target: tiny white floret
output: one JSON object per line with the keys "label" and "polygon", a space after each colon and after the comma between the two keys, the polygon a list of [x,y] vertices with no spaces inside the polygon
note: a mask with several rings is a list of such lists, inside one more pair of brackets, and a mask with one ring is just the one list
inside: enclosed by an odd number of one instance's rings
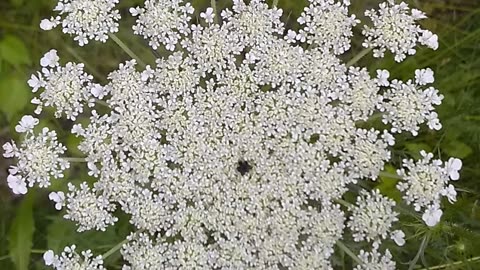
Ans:
{"label": "tiny white floret", "polygon": [[49,266],[53,264],[54,260],[54,256],[55,256],[53,251],[51,250],[46,251],[43,255],[43,257],[45,264],[45,265]]}
{"label": "tiny white floret", "polygon": [[56,50],[53,49],[48,52],[41,58],[40,63],[42,67],[54,67],[58,65],[59,57]]}
{"label": "tiny white floret", "polygon": [[209,7],[211,8],[207,8],[206,12],[204,12],[200,13],[200,17],[204,19],[208,23],[213,23],[213,18],[214,20],[215,14],[213,12],[213,8]]}
{"label": "tiny white floret", "polygon": [[16,132],[21,133],[23,133],[31,131],[39,122],[39,120],[38,119],[33,117],[30,115],[26,115],[24,116],[23,116],[19,123],[15,128]]}

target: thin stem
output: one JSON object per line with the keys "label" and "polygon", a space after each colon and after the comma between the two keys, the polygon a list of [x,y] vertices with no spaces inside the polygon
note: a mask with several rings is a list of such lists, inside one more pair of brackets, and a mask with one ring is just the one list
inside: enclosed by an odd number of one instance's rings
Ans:
{"label": "thin stem", "polygon": [[218,17],[216,4],[216,0],[211,0],[211,6],[213,10],[213,14],[215,14],[214,18],[214,22],[217,23],[218,23]]}
{"label": "thin stem", "polygon": [[389,173],[385,172],[380,172],[379,175],[380,176],[391,178],[402,180],[403,178],[399,176],[396,174]]}
{"label": "thin stem", "polygon": [[6,256],[1,256],[0,259],[0,261],[10,258],[10,255],[4,255]]}
{"label": "thin stem", "polygon": [[[102,255],[102,259],[104,259],[108,257],[120,249],[121,249],[122,246],[130,241],[131,240],[125,239],[124,240],[113,247]],[[136,230],[135,234],[140,233],[141,233],[145,230],[142,229],[137,231]]]}
{"label": "thin stem", "polygon": [[131,49],[114,34],[110,32],[109,36],[114,42],[132,58],[136,60],[137,62],[138,63],[144,67],[147,65],[131,50]]}
{"label": "thin stem", "polygon": [[32,248],[31,253],[36,254],[43,254],[48,250],[43,250],[33,249]]}
{"label": "thin stem", "polygon": [[360,264],[364,263],[359,259],[357,255],[352,252],[349,248],[340,241],[337,241],[336,244],[340,249],[350,256],[353,260],[359,264]]}
{"label": "thin stem", "polygon": [[104,259],[108,257],[113,254],[120,249],[121,249],[122,246],[128,242],[130,241],[128,239],[124,239],[124,240],[115,246],[113,247],[102,255],[102,259]]}
{"label": "thin stem", "polygon": [[349,67],[355,64],[361,59],[369,53],[372,49],[373,48],[368,48],[364,49],[349,61],[346,65]]}
{"label": "thin stem", "polygon": [[273,7],[277,7],[278,5],[279,0],[273,0]]}
{"label": "thin stem", "polygon": [[89,71],[96,77],[99,79],[103,79],[103,76],[94,68],[90,65],[89,65],[87,61],[77,53],[74,49],[69,46],[65,46],[66,50],[75,58],[86,66]]}
{"label": "thin stem", "polygon": [[342,199],[335,199],[335,203],[336,202],[346,207],[347,207],[347,208],[352,206],[352,204]]}
{"label": "thin stem", "polygon": [[62,159],[64,159],[64,160],[75,163],[82,163],[87,162],[85,158],[77,158],[71,157],[67,157]]}
{"label": "thin stem", "polygon": [[408,270],[413,270],[416,264],[420,257],[424,252],[425,249],[428,244],[430,235],[428,234],[426,235],[425,235],[420,246],[418,251],[416,255],[410,263]]}
{"label": "thin stem", "polygon": [[462,261],[458,261],[447,264],[440,265],[426,268],[418,269],[421,270],[431,270],[442,269],[447,268],[451,266],[465,264],[463,263],[473,262],[479,260],[480,260],[480,256],[476,257],[475,257]]}
{"label": "thin stem", "polygon": [[104,101],[99,99],[96,99],[95,102],[96,103],[100,105],[105,106],[109,108],[111,107]]}

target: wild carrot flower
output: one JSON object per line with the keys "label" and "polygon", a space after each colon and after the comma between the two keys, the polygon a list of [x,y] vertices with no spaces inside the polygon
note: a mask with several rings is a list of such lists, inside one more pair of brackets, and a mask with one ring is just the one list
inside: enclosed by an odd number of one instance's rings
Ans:
{"label": "wild carrot flower", "polygon": [[[234,0],[232,7],[219,11],[215,5],[198,11],[198,19],[191,3],[181,0],[145,0],[143,5],[127,8],[136,21],[132,32],[143,37],[155,53],[165,53],[151,65],[143,66],[137,56],[120,64],[106,76],[107,82],[102,84],[84,71],[84,63],[62,63],[55,49],[47,52],[40,62],[42,69],[34,74],[28,82],[36,96],[32,101],[39,108],[54,107],[56,117],[65,117],[72,122],[71,132],[81,140],[77,147],[83,154],[79,159],[94,183],[68,184],[68,189],[48,194],[55,208],[65,212],[64,217],[78,225],[78,230],[105,230],[117,222],[119,212],[127,213],[134,230],[122,245],[123,269],[331,269],[336,246],[347,236],[371,246],[360,251],[355,269],[396,269],[393,255],[382,244],[391,240],[401,247],[406,243],[395,201],[376,190],[363,190],[365,181],[375,181],[392,158],[396,135],[407,132],[416,137],[422,127],[439,130],[442,126],[434,109],[444,98],[432,85],[435,76],[430,68],[418,69],[410,80],[389,79],[396,74],[357,65],[358,56],[345,63],[355,28],[361,23],[349,10],[349,0],[310,0],[298,19],[300,30],[288,29],[282,19],[283,11],[260,0]],[[23,135],[22,143],[9,142],[3,146],[5,157],[17,159],[17,165],[11,167],[8,183],[14,193],[24,194],[32,186],[47,187],[52,178],[61,178],[69,166],[66,148],[59,142],[55,132],[45,128],[38,134],[34,128],[42,123],[32,116],[24,116],[15,130]],[[456,201],[456,190],[449,180],[458,180],[462,162],[454,157],[444,162],[422,151],[420,160],[404,159],[397,172],[400,179],[396,188],[403,193],[403,200],[421,214],[426,224],[431,227],[441,221],[441,197]],[[425,14],[404,4],[388,0],[365,14],[372,22],[363,26],[365,53],[372,49],[375,57],[385,57],[388,50],[398,62],[415,53],[418,44],[437,49],[437,36],[416,24]],[[118,29],[118,0],[60,0],[55,9],[60,15],[41,22],[41,28],[49,30],[61,24],[64,32],[73,35],[81,46],[92,40],[104,41]],[[103,256],[94,257],[89,250],[78,253],[73,245],[57,255],[51,250],[44,254],[45,263],[57,269],[103,269]],[[344,201],[348,191],[358,192],[354,204]],[[369,126],[370,120],[379,117],[384,125]]]}

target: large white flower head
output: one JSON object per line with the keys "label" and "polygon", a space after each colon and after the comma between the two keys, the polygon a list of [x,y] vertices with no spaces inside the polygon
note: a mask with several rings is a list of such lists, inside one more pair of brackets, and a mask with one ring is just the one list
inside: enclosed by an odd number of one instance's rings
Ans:
{"label": "large white flower head", "polygon": [[435,50],[438,48],[438,37],[431,32],[420,28],[417,24],[418,20],[426,18],[424,13],[416,9],[410,9],[408,5],[404,2],[395,5],[395,0],[389,0],[386,2],[381,3],[378,10],[371,9],[364,14],[372,20],[374,26],[364,26],[363,34],[366,38],[363,44],[364,47],[373,49],[374,57],[384,57],[385,50],[388,50],[395,55],[395,61],[400,62],[404,60],[407,55],[414,55],[416,52],[415,46],[419,43]]}
{"label": "large white flower head", "polygon": [[50,30],[61,24],[63,33],[75,36],[74,40],[78,42],[81,47],[89,43],[89,39],[104,42],[108,39],[108,34],[118,32],[118,21],[120,18],[120,13],[115,8],[120,0],[59,0],[54,10],[58,12],[59,16],[53,17],[42,20],[40,27],[44,30]]}
{"label": "large white flower head", "polygon": [[57,141],[57,135],[55,131],[51,131],[46,127],[42,129],[40,133],[35,134],[33,129],[39,123],[38,119],[28,115],[22,117],[20,123],[16,127],[17,132],[24,133],[23,142],[18,146],[13,142],[8,142],[3,145],[4,153],[4,157],[9,158],[16,158],[17,164],[9,168],[8,184],[14,193],[19,194],[23,194],[27,193],[27,186],[32,187],[36,184],[42,188],[50,186],[50,180],[52,177],[56,179],[63,178],[63,173],[65,169],[69,168],[69,162],[61,157],[66,152],[66,147]]}
{"label": "large white flower head", "polygon": [[[56,108],[56,117],[65,117],[75,122],[70,132],[81,140],[77,147],[84,155],[79,159],[94,183],[68,184],[68,190],[51,192],[49,196],[55,208],[64,211],[64,217],[76,223],[79,231],[94,230],[103,231],[117,222],[117,212],[126,213],[134,230],[122,247],[124,269],[333,269],[332,258],[348,226],[356,242],[362,241],[374,247],[371,251],[361,251],[359,269],[395,269],[392,254],[381,245],[390,239],[400,246],[405,244],[405,233],[397,228],[398,215],[394,210],[395,202],[377,192],[358,192],[355,204],[347,209],[340,206],[355,189],[353,185],[376,180],[394,155],[395,135],[408,131],[416,136],[425,122],[432,130],[441,128],[434,106],[440,104],[442,97],[435,88],[425,86],[434,82],[433,70],[417,69],[414,80],[389,80],[390,72],[357,66],[355,61],[344,62],[343,56],[351,47],[352,28],[360,22],[348,10],[351,1],[311,0],[298,21],[301,25],[299,30],[288,29],[282,20],[283,11],[262,0],[234,0],[231,8],[221,11],[215,6],[199,9],[197,21],[193,20],[194,8],[187,0],[146,0],[142,5],[128,9],[136,19],[133,33],[143,36],[154,51],[166,55],[155,60],[155,65],[137,65],[141,59],[125,61],[106,76],[107,82],[101,85],[83,71],[83,65],[71,63],[61,66],[56,50],[49,51],[41,60],[42,70],[28,81],[34,92],[41,92],[33,103]],[[37,119],[26,116],[15,129],[25,135],[25,142],[19,147],[11,143],[4,144],[4,156],[17,158],[20,164],[12,168],[8,183],[14,193],[25,193],[28,186],[38,182],[46,187],[50,176],[60,176],[67,163],[60,157],[66,150],[48,129],[40,136],[32,136]],[[456,189],[447,181],[459,179],[460,160],[433,161],[430,155],[419,161],[405,160],[398,174],[402,179],[397,187],[406,194],[404,199],[422,213],[426,224],[432,226],[440,221],[442,212],[439,199],[443,196],[454,202]],[[427,45],[428,32],[415,26],[416,18],[424,16],[415,10],[408,15],[404,4],[396,5],[389,0],[374,18],[374,27],[383,27],[387,36],[365,30],[377,55],[390,46],[400,55],[411,53],[417,41]],[[64,28],[75,30],[80,42],[99,36],[85,27],[116,23],[115,1],[62,1],[58,8],[65,15]],[[70,248],[65,256],[45,255],[46,263],[62,270],[63,265],[82,267],[95,261],[89,254],[84,260]],[[61,22],[59,17],[42,24],[51,27]],[[105,36],[117,28],[101,28]],[[373,128],[372,119],[383,119]],[[396,42],[405,36],[404,45]]]}
{"label": "large white flower head", "polygon": [[79,64],[68,62],[65,66],[61,66],[59,62],[59,58],[56,50],[51,50],[44,55],[41,61],[42,70],[35,75],[32,75],[28,83],[34,94],[40,90],[39,96],[34,98],[31,102],[37,106],[35,113],[40,114],[44,106],[53,106],[56,110],[55,115],[58,119],[62,114],[66,114],[68,119],[75,120],[77,116],[83,112],[85,104],[92,108],[94,102],[92,90],[99,86],[92,83],[93,76],[89,75],[84,72],[84,64]]}

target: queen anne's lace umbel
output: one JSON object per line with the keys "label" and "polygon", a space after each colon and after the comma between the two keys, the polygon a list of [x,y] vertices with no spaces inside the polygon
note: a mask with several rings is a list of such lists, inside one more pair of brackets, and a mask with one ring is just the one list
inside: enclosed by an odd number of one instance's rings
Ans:
{"label": "queen anne's lace umbel", "polygon": [[74,40],[81,46],[88,44],[90,39],[105,42],[108,38],[108,34],[118,32],[118,21],[121,17],[119,11],[115,9],[120,0],[59,0],[54,10],[60,14],[57,16],[42,20],[40,26],[44,30],[50,30],[60,25],[62,26],[62,31],[67,34],[75,36]]}
{"label": "queen anne's lace umbel", "polygon": [[[68,63],[62,66],[56,51],[51,49],[40,61],[43,70],[33,75],[28,83],[38,95],[32,102],[38,105],[37,114],[44,107],[54,107],[56,116],[74,121],[71,132],[81,140],[77,148],[85,155],[81,159],[94,183],[68,184],[68,189],[48,194],[56,209],[65,211],[64,217],[76,223],[79,231],[104,230],[116,223],[118,212],[126,213],[135,229],[121,249],[125,269],[332,269],[331,259],[339,242],[348,237],[372,247],[359,252],[357,269],[395,269],[393,255],[382,246],[386,240],[402,246],[405,240],[395,202],[378,191],[351,189],[357,183],[376,180],[392,158],[391,147],[395,145],[395,135],[407,131],[415,136],[424,128],[441,129],[435,108],[443,99],[436,89],[425,86],[434,82],[433,71],[427,68],[415,70],[415,78],[404,82],[390,78],[390,71],[357,66],[355,60],[345,64],[338,56],[350,51],[354,27],[361,22],[348,10],[351,1],[311,0],[299,19],[300,30],[287,29],[282,20],[283,11],[260,0],[234,0],[232,8],[220,11],[210,7],[196,14],[192,4],[181,0],[146,0],[142,6],[128,8],[137,21],[132,31],[146,39],[153,50],[161,49],[166,55],[157,59],[155,66],[138,67],[136,60],[125,61],[106,77],[108,82],[101,85],[83,71],[83,64]],[[58,142],[55,132],[44,128],[39,135],[33,131],[39,120],[26,115],[15,129],[25,136],[19,147],[13,142],[4,145],[4,156],[17,159],[17,165],[11,167],[8,183],[14,193],[25,194],[32,186],[47,187],[51,178],[61,178],[68,165],[65,147]],[[456,190],[448,181],[458,179],[462,161],[452,158],[445,163],[423,152],[421,161],[405,159],[397,173],[401,179],[397,187],[404,195],[403,199],[421,213],[426,224],[432,227],[441,220],[441,197],[455,201]],[[421,44],[436,49],[436,37],[430,31],[420,29],[416,22],[426,15],[404,4],[388,0],[379,9],[366,12],[374,24],[364,28],[365,46],[374,49],[374,56],[383,57],[386,50],[391,51],[398,62],[415,53],[416,44]],[[49,29],[61,23],[65,32],[75,35],[81,46],[91,39],[105,41],[108,33],[117,31],[118,14],[115,0],[61,0],[56,9],[64,16],[42,22],[42,28]],[[77,255],[74,247],[68,247],[60,256],[48,251],[44,256],[46,264],[58,269],[103,269],[101,257],[94,257],[89,250]],[[344,196],[347,191],[358,193],[356,203],[346,203]],[[367,124],[374,118],[383,120],[384,126],[373,128]]]}

